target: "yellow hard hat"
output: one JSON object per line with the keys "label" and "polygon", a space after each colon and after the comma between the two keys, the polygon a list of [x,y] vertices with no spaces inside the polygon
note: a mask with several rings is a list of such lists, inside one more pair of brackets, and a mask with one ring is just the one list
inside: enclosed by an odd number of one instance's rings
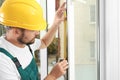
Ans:
{"label": "yellow hard hat", "polygon": [[30,30],[42,30],[46,29],[46,22],[43,17],[43,11],[41,7],[36,0],[5,0],[0,9],[0,23],[6,26],[16,27]]}

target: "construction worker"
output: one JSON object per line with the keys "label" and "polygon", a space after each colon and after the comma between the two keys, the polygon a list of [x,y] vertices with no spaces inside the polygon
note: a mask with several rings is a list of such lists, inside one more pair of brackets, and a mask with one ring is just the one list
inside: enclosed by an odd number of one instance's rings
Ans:
{"label": "construction worker", "polygon": [[[43,17],[43,12],[41,6],[35,1],[37,0],[5,0],[0,9],[0,23],[4,25],[5,25],[6,32],[5,35],[1,36],[0,39],[0,80],[40,80],[39,76],[38,75],[38,69],[33,56],[35,54],[33,54],[35,50],[46,48],[52,41],[57,29],[58,29],[60,23],[64,20],[63,13],[65,10],[65,3],[63,3],[63,4],[56,12],[53,24],[46,34],[42,39],[37,39],[35,38],[39,35],[39,31],[46,29],[46,23]],[[56,64],[51,71],[45,78],[44,80],[55,80],[66,73],[66,69],[68,68],[68,62],[65,60],[62,61],[57,63]]]}

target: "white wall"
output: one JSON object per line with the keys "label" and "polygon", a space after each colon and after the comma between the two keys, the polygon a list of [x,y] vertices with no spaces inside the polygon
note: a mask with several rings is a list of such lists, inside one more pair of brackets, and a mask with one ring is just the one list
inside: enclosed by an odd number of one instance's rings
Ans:
{"label": "white wall", "polygon": [[119,21],[120,17],[119,16],[119,7],[120,3],[119,0],[106,0],[105,5],[105,11],[106,9],[105,14],[105,18],[106,18],[105,22],[106,26],[105,24],[106,28],[105,29],[106,36],[105,40],[106,44],[106,80],[120,80],[119,74],[120,70],[120,62],[119,57],[120,59],[120,53],[119,51],[120,47],[119,49],[120,44],[119,42],[120,38],[118,37],[120,37],[119,33],[120,35],[120,31],[119,28],[120,30]]}

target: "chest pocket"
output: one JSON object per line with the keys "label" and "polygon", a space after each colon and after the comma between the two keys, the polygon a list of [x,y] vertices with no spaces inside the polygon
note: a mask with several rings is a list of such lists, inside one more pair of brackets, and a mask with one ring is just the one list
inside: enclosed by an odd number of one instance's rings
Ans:
{"label": "chest pocket", "polygon": [[10,58],[14,63],[21,77],[21,80],[40,80],[39,75],[38,68],[35,61],[34,56],[33,58],[29,65],[24,69],[22,67],[17,58],[12,56],[8,51],[2,48],[0,48],[0,52],[4,53],[4,54]]}

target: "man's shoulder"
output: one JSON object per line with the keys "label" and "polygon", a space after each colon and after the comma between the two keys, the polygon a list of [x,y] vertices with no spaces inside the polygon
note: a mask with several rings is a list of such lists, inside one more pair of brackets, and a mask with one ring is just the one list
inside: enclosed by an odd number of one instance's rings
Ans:
{"label": "man's shoulder", "polygon": [[5,47],[3,46],[7,44],[4,43],[4,37],[2,36],[0,36],[0,47]]}

